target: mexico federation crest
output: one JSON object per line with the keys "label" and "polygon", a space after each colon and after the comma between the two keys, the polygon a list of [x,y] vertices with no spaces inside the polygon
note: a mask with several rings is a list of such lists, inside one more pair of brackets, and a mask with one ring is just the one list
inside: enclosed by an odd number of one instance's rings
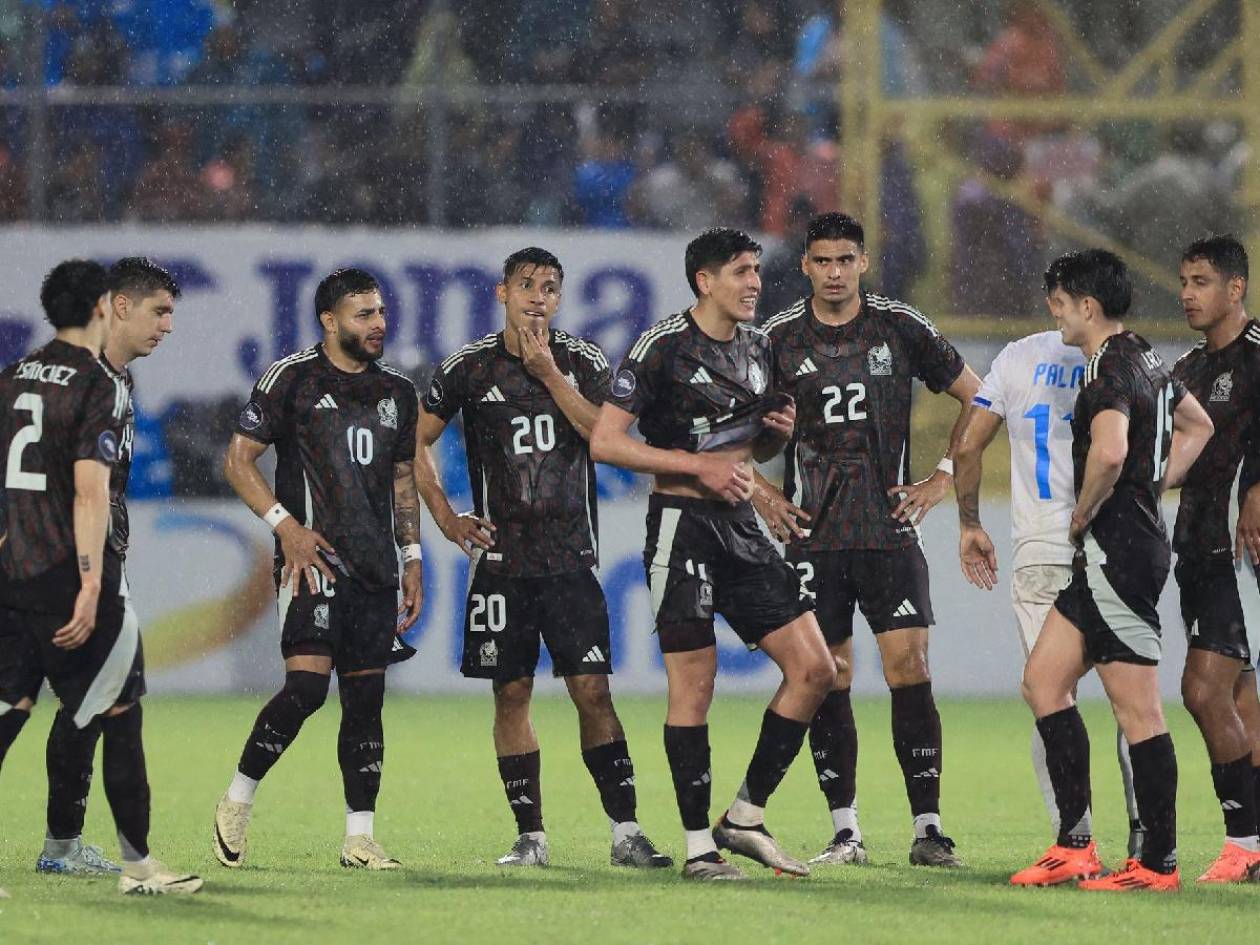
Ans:
{"label": "mexico federation crest", "polygon": [[868,371],[871,376],[890,376],[892,372],[892,353],[886,342],[872,348],[868,352]]}
{"label": "mexico federation crest", "polygon": [[754,361],[749,363],[748,372],[748,379],[754,394],[759,395],[765,390],[765,379],[761,369],[757,363]]}
{"label": "mexico federation crest", "polygon": [[498,658],[498,651],[497,644],[492,640],[488,640],[481,645],[479,652],[480,658],[480,663],[482,667],[493,667],[497,666]]}
{"label": "mexico federation crest", "polygon": [[1232,375],[1232,371],[1227,371],[1217,377],[1213,383],[1209,397],[1210,402],[1230,402],[1233,384]]}
{"label": "mexico federation crest", "polygon": [[398,412],[397,405],[393,397],[381,400],[377,406],[379,423],[385,427],[396,430],[398,427]]}
{"label": "mexico federation crest", "polygon": [[314,608],[313,615],[314,624],[316,628],[325,630],[329,629],[329,606],[326,602],[318,605]]}

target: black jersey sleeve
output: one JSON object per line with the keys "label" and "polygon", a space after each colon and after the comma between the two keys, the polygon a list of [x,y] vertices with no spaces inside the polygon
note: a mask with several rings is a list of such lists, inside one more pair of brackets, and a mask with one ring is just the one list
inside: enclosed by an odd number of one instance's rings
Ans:
{"label": "black jersey sleeve", "polygon": [[900,326],[914,365],[914,372],[932,392],[938,393],[950,387],[961,374],[965,366],[965,361],[955,347],[946,339],[926,316],[909,306],[900,306],[903,310]]}
{"label": "black jersey sleeve", "polygon": [[282,369],[277,361],[255,384],[249,400],[238,417],[236,432],[261,443],[270,445],[283,437],[290,419],[289,393],[296,374],[296,368]]}
{"label": "black jersey sleeve", "polygon": [[119,457],[122,432],[130,397],[125,385],[111,377],[96,364],[95,369],[90,372],[74,437],[73,458],[77,460],[97,460],[112,465]]}
{"label": "black jersey sleeve", "polygon": [[398,397],[399,411],[399,434],[396,441],[393,458],[394,462],[408,462],[414,460],[416,443],[416,429],[419,407],[418,395],[410,383],[404,383]]}
{"label": "black jersey sleeve", "polygon": [[[1135,371],[1129,363],[1122,358],[1105,356],[1099,365],[1097,373],[1090,385],[1089,396],[1092,417],[1105,410],[1115,410],[1129,417],[1139,396]],[[1180,386],[1184,395],[1184,385]]]}
{"label": "black jersey sleeve", "polygon": [[425,411],[448,423],[463,408],[467,394],[468,371],[469,357],[457,353],[445,361],[435,370],[423,400],[423,407]]}
{"label": "black jersey sleeve", "polygon": [[667,342],[657,341],[644,347],[645,337],[641,337],[623,360],[610,385],[609,402],[635,416],[639,416],[658,399],[665,385],[665,377],[668,366]]}
{"label": "black jersey sleeve", "polygon": [[611,373],[609,363],[600,348],[592,342],[575,339],[573,366],[578,385],[578,389],[582,396],[596,406],[602,405],[609,397],[609,392]]}

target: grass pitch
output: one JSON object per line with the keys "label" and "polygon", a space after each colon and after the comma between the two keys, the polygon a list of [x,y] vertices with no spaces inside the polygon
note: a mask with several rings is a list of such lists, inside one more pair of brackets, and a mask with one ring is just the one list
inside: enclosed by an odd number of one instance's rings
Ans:
{"label": "grass pitch", "polygon": [[[14,897],[0,902],[1,945],[151,943],[367,945],[371,943],[668,943],[718,940],[722,945],[815,942],[904,943],[1253,941],[1260,912],[1260,886],[1197,889],[1192,881],[1219,851],[1222,830],[1201,741],[1181,708],[1169,706],[1181,765],[1180,814],[1184,890],[1178,895],[1089,895],[1072,889],[1014,890],[1005,884],[1010,872],[1031,862],[1051,839],[1028,759],[1030,718],[1022,704],[1012,701],[942,701],[945,738],[944,823],[969,868],[946,873],[907,866],[909,815],[890,740],[887,698],[856,702],[862,745],[858,792],[871,866],[820,871],[806,880],[786,880],[750,864],[751,883],[709,886],[684,884],[673,869],[648,875],[609,867],[609,833],[593,786],[579,756],[575,714],[563,698],[539,699],[535,716],[542,746],[545,810],[553,867],[509,872],[493,866],[515,833],[498,780],[489,733],[489,694],[482,698],[391,698],[386,707],[387,765],[375,833],[407,867],[394,875],[350,872],[337,865],[344,810],[334,752],[338,712],[334,699],[311,722],[259,791],[247,868],[230,872],[214,862],[209,845],[213,806],[224,789],[260,699],[156,698],[145,703],[149,767],[154,790],[153,847],[157,856],[207,877],[206,891],[188,899],[140,900],[118,896],[113,881],[40,877],[33,871],[44,824],[43,742],[52,713],[46,700],[11,752],[0,777],[0,882]],[[662,699],[619,700],[637,770],[641,822],[659,846],[680,857],[681,837],[661,742]],[[809,759],[803,754],[770,804],[769,824],[791,852],[812,856],[830,836],[829,823]],[[756,736],[763,700],[720,696],[712,717],[715,817],[734,793]],[[1115,866],[1123,857],[1127,827],[1112,748],[1115,730],[1105,705],[1085,706],[1094,746],[1095,819],[1105,862]],[[112,826],[98,778],[93,788],[86,835],[114,855]]]}

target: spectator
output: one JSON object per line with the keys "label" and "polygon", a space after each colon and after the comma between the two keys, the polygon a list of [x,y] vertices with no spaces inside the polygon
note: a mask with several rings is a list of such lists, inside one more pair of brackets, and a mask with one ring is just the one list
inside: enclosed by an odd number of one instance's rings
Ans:
{"label": "spectator", "polygon": [[[986,50],[973,78],[973,85],[977,90],[995,95],[1026,96],[1043,96],[1063,93],[1066,89],[1066,74],[1054,27],[1033,0],[1011,0],[1008,7],[1007,25]],[[996,121],[989,123],[988,134],[993,137],[1003,137],[1021,144],[1030,137],[1056,126],[1043,123]]]}
{"label": "spectator", "polygon": [[226,143],[221,154],[207,163],[201,170],[200,180],[205,198],[205,220],[216,222],[239,221],[248,219],[257,212],[257,202],[253,187],[253,146],[249,139],[243,136],[237,136]]}
{"label": "spectator", "polygon": [[8,145],[0,141],[0,221],[10,222],[26,218],[27,200],[25,175],[12,150]]}
{"label": "spectator", "polygon": [[758,321],[762,321],[785,310],[801,299],[812,294],[811,284],[802,271],[801,264],[809,219],[815,215],[815,209],[808,197],[799,196],[790,204],[786,235],[771,243],[762,257],[762,291],[758,301]]}
{"label": "spectator", "polygon": [[636,222],[648,226],[687,232],[699,232],[714,225],[738,223],[746,197],[746,188],[734,164],[718,157],[704,139],[692,130],[676,135],[672,148],[672,158],[651,170],[637,182],[631,196]]}
{"label": "spectator", "polygon": [[627,148],[623,136],[606,132],[596,132],[584,142],[585,157],[575,170],[573,195],[579,218],[577,222],[594,227],[620,229],[630,225],[627,205],[630,191],[636,176],[636,168],[627,153]]}
{"label": "spectator", "polygon": [[198,171],[192,157],[192,131],[186,124],[167,122],[158,129],[154,156],[143,166],[131,195],[129,216],[140,221],[158,223],[202,220],[205,210],[205,199]]}
{"label": "spectator", "polygon": [[105,196],[108,191],[102,169],[102,151],[92,140],[84,139],[67,155],[60,160],[53,172],[46,191],[47,209],[50,220],[59,223],[98,223],[106,218]]}

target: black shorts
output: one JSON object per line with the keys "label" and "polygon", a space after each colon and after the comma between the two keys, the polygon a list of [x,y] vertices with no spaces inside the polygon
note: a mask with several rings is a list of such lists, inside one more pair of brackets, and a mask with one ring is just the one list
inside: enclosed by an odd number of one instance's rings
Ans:
{"label": "black shorts", "polygon": [[1169,571],[1167,549],[1154,546],[1145,556],[1137,548],[1125,556],[1132,564],[1109,560],[1092,536],[1087,536],[1084,552],[1076,554],[1071,582],[1057,597],[1054,607],[1084,634],[1087,658],[1094,663],[1122,662],[1140,665],[1157,665],[1163,650],[1157,603]]}
{"label": "black shorts", "polygon": [[754,648],[762,638],[813,609],[813,603],[802,595],[797,573],[782,557],[758,525],[750,503],[733,506],[726,503],[652,493],[649,499],[644,563],[652,599],[659,645],[663,653],[699,650],[716,644],[714,614],[721,614],[748,648]]}
{"label": "black shorts", "polygon": [[303,654],[331,655],[334,665],[339,673],[385,668],[409,658],[416,652],[397,635],[398,592],[394,589],[378,590],[367,589],[343,575],[335,584],[320,584],[322,590],[312,595],[304,581],[301,595],[293,595],[288,584],[278,590],[278,607],[281,630],[281,650],[284,657]]}
{"label": "black shorts", "polygon": [[1249,663],[1252,658],[1232,554],[1201,557],[1179,556],[1174,571],[1180,594],[1180,606],[1190,648],[1208,651]]}
{"label": "black shorts", "polygon": [[546,644],[555,676],[607,675],[612,672],[609,618],[603,590],[591,569],[541,577],[512,577],[490,573],[476,561],[471,574],[464,624],[462,674],[467,677],[506,681],[534,676],[540,654],[540,641]]}
{"label": "black shorts", "polygon": [[934,622],[931,604],[928,566],[921,547],[918,543],[902,549],[879,550],[809,551],[789,543],[785,557],[798,571],[802,592],[813,601],[822,633],[829,647],[840,644],[851,638],[856,604],[876,635],[890,630],[931,626]]}
{"label": "black shorts", "polygon": [[86,642],[76,650],[63,650],[52,643],[53,634],[70,620],[70,613],[58,614],[0,608],[0,710],[6,711],[24,698],[35,698],[45,678],[63,707],[71,713],[76,726],[82,728],[115,705],[134,703],[146,693],[138,619],[130,604],[124,582],[118,592],[99,602],[95,628]]}

